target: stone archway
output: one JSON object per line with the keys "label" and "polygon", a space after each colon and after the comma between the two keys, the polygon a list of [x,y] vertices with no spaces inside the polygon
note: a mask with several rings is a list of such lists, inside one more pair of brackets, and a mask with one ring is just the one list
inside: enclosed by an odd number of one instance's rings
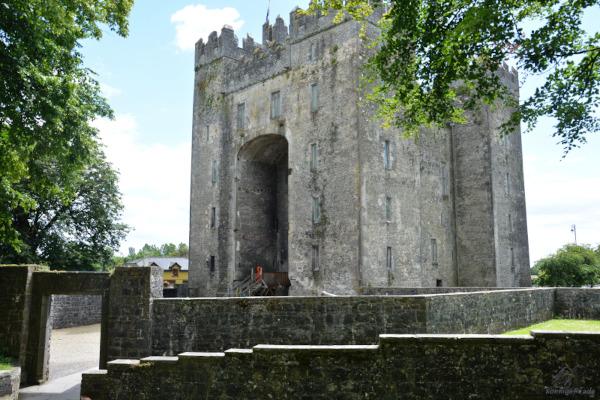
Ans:
{"label": "stone archway", "polygon": [[288,272],[288,143],[285,137],[275,134],[260,136],[246,143],[240,150],[237,157],[238,176],[236,210],[236,280],[242,280],[248,277],[255,266],[260,265],[266,273]]}

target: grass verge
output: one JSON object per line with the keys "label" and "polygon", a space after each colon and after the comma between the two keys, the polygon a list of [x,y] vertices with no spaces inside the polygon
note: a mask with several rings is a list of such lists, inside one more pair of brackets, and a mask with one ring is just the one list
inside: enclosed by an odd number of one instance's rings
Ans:
{"label": "grass verge", "polygon": [[7,357],[0,355],[0,371],[3,370],[8,370],[12,368],[12,360]]}
{"label": "grass verge", "polygon": [[585,332],[596,332],[600,333],[600,321],[596,320],[580,320],[558,319],[551,320],[529,326],[521,329],[505,332],[504,335],[523,335],[530,334],[530,332],[534,330],[541,331],[562,331]]}

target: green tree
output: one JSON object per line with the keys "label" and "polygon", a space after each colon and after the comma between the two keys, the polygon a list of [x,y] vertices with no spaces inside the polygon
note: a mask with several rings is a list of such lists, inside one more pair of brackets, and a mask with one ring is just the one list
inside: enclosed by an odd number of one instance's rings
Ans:
{"label": "green tree", "polygon": [[120,266],[130,261],[147,257],[188,257],[189,253],[188,245],[184,243],[180,243],[176,245],[173,243],[166,243],[159,246],[155,245],[145,244],[137,253],[134,248],[129,248],[129,253],[126,257],[118,256],[113,257],[112,264],[114,266]]}
{"label": "green tree", "polygon": [[567,245],[560,249],[554,254],[538,261],[534,267],[538,272],[538,277],[535,283],[541,286],[557,286],[580,287],[586,285],[592,286],[600,283],[600,257],[590,246]]}
{"label": "green tree", "polygon": [[[72,196],[66,197],[63,193],[52,191],[41,191],[27,181],[21,182],[17,189],[35,201],[36,206],[28,209],[20,208],[13,210],[12,219],[12,226],[18,233],[21,243],[18,250],[7,243],[0,243],[0,263],[41,263],[49,265],[53,269],[76,270],[97,270],[111,265],[112,255],[127,232],[126,226],[118,222],[123,208],[118,187],[118,175],[105,160],[102,152],[97,152],[80,176],[71,177],[69,184],[74,190]],[[47,175],[60,179],[60,174],[51,173],[57,166],[47,165],[45,169]],[[58,181],[57,186],[62,186]]]}
{"label": "green tree", "polygon": [[[587,33],[582,27],[582,17],[586,11],[599,5],[599,0],[521,0],[499,1],[477,0],[413,0],[409,1],[337,0],[311,0],[308,12],[338,10],[339,20],[344,12],[361,21],[372,18],[376,4],[385,3],[388,10],[379,21],[381,32],[375,53],[367,66],[374,86],[369,98],[378,104],[379,114],[385,121],[402,127],[407,135],[416,134],[420,126],[445,126],[448,122],[461,123],[465,121],[465,110],[475,109],[481,105],[504,101],[516,110],[503,129],[508,133],[522,120],[531,130],[542,115],[552,117],[556,121],[554,134],[567,152],[586,141],[586,135],[597,132],[600,127],[600,118],[597,112],[600,101],[600,33]],[[545,79],[532,96],[517,105],[495,74],[507,59],[515,59],[522,76],[540,75]]]}
{"label": "green tree", "polygon": [[[105,26],[123,36],[127,35],[127,18],[134,0],[0,0],[0,242],[3,247],[23,252],[26,258],[33,254],[26,226],[37,226],[37,222],[25,221],[27,216],[46,213],[50,206],[39,201],[47,201],[68,207],[79,197],[78,192],[81,188],[81,177],[97,167],[100,156],[95,129],[89,124],[94,118],[111,116],[111,110],[102,95],[92,72],[84,67],[79,49],[81,41],[85,39],[100,39]],[[56,222],[52,230],[59,228]],[[35,249],[43,249],[39,244]]]}

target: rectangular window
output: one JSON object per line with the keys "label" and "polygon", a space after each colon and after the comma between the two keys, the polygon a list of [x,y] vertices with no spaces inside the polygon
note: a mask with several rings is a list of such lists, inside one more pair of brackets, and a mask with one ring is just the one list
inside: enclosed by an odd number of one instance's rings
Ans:
{"label": "rectangular window", "polygon": [[386,196],[385,203],[385,217],[388,222],[392,220],[392,200],[390,196]]}
{"label": "rectangular window", "polygon": [[215,160],[213,160],[211,164],[211,181],[213,186],[216,185],[216,184],[218,180],[218,174],[217,161]]}
{"label": "rectangular window", "polygon": [[241,130],[245,129],[245,103],[241,103],[237,105],[237,130]]}
{"label": "rectangular window", "polygon": [[449,196],[449,174],[448,167],[444,164],[442,167],[441,174],[442,196],[445,198]]}
{"label": "rectangular window", "polygon": [[211,228],[215,228],[216,224],[216,208],[214,207],[211,208],[210,217],[210,226]]}
{"label": "rectangular window", "polygon": [[312,270],[315,272],[320,270],[319,250],[319,246],[317,245],[313,245],[312,248]]}
{"label": "rectangular window", "polygon": [[311,43],[309,51],[309,56],[308,54],[309,61],[316,61],[317,57],[317,47],[315,43]]}
{"label": "rectangular window", "polygon": [[310,146],[310,170],[314,172],[315,171],[317,170],[318,166],[318,147],[317,143],[312,143]]}
{"label": "rectangular window", "polygon": [[441,279],[437,279],[436,282],[436,287],[443,287],[443,281]]}
{"label": "rectangular window", "polygon": [[391,168],[391,157],[390,150],[391,152],[390,146],[390,142],[391,141],[387,140],[384,143],[384,166],[386,170],[392,169]]}
{"label": "rectangular window", "polygon": [[312,219],[315,224],[319,222],[320,221],[321,211],[321,202],[319,197],[313,197],[312,210]]}
{"label": "rectangular window", "polygon": [[216,264],[215,260],[215,256],[211,255],[209,258],[209,268],[210,272],[214,272],[215,270],[215,264]]}
{"label": "rectangular window", "polygon": [[210,126],[208,125],[206,125],[206,129],[205,133],[206,137],[206,141],[208,142],[210,138]]}
{"label": "rectangular window", "polygon": [[438,264],[438,253],[437,240],[433,238],[431,240],[431,256],[433,266]]}
{"label": "rectangular window", "polygon": [[313,83],[311,86],[311,112],[315,112],[318,111],[319,105],[319,87],[317,83]]}
{"label": "rectangular window", "polygon": [[392,271],[393,267],[392,251],[392,247],[387,247],[386,252],[386,268],[388,272]]}
{"label": "rectangular window", "polygon": [[281,96],[279,91],[278,91],[271,94],[271,117],[272,119],[279,118],[281,115]]}

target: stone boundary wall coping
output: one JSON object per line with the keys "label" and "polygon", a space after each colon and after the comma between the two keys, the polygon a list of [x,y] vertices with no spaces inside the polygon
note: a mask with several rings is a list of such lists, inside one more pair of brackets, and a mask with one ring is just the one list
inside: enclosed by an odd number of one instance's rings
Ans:
{"label": "stone boundary wall coping", "polygon": [[307,351],[312,352],[344,352],[353,351],[376,350],[380,349],[378,345],[273,345],[261,344],[252,347],[252,351],[267,352],[303,352]]}
{"label": "stone boundary wall coping", "polygon": [[524,341],[534,340],[534,337],[530,335],[497,335],[475,334],[383,334],[379,336],[380,340],[380,343],[413,343],[417,342],[438,343],[446,343],[450,342],[455,343],[459,342],[480,343],[486,342],[503,343],[521,343]]}
{"label": "stone boundary wall coping", "polygon": [[[195,297],[173,298],[156,298],[152,301],[167,302],[181,302],[196,301],[200,300],[205,301],[238,302],[259,302],[273,300],[298,300],[349,299],[400,298],[427,298],[445,296],[474,295],[484,293],[526,292],[547,291],[552,291],[562,288],[546,287],[537,287],[525,288],[518,287],[514,288],[477,288],[477,290],[472,290],[458,291],[435,293],[411,294],[375,294],[371,295],[367,294],[353,295],[317,296],[271,296],[265,297],[261,296],[241,297]],[[600,289],[589,289],[592,290],[600,290]]]}
{"label": "stone boundary wall coping", "polygon": [[[173,364],[185,359],[202,361],[200,360],[217,359],[233,355],[250,355],[256,353],[300,353],[304,352],[335,353],[370,351],[378,351],[386,344],[410,344],[421,343],[425,344],[450,343],[486,343],[491,345],[500,344],[523,344],[542,339],[560,340],[571,339],[589,339],[600,342],[600,333],[592,332],[538,331],[532,331],[532,335],[493,335],[471,334],[383,334],[379,335],[379,344],[369,345],[276,345],[260,344],[248,349],[229,349],[223,352],[187,352],[172,356],[153,356],[140,359],[119,359],[107,363],[109,370],[122,370],[150,364]],[[102,374],[107,370],[100,370]]]}

